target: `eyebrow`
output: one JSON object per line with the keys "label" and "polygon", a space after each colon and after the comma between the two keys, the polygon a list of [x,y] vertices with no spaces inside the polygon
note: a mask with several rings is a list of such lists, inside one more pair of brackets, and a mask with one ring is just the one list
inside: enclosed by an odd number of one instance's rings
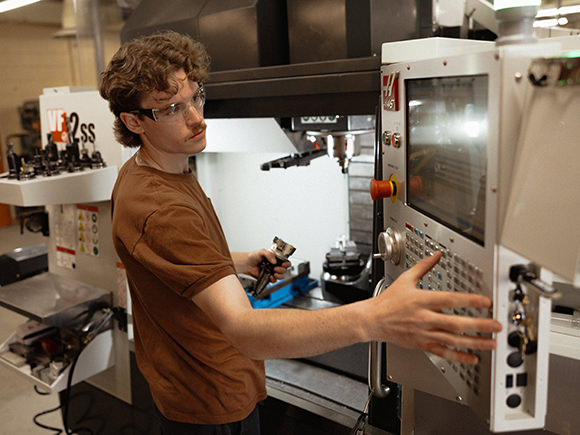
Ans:
{"label": "eyebrow", "polygon": [[[188,100],[188,99],[177,101],[179,102],[171,103],[166,102],[171,99],[177,95],[177,93],[167,98],[157,98],[153,97],[155,104],[164,105],[163,107],[157,108],[152,108],[155,110],[163,110],[168,108],[173,105],[183,103],[183,102]],[[193,97],[200,92],[201,87],[199,86],[199,82],[194,82],[192,83],[197,84],[197,88],[189,99]],[[145,109],[148,110],[152,110],[150,109]],[[159,91],[157,92],[161,92],[163,91]]]}

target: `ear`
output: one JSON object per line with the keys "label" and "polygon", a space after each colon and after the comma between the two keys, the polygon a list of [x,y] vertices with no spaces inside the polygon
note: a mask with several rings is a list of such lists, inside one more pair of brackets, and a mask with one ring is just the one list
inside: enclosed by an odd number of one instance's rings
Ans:
{"label": "ear", "polygon": [[121,120],[130,131],[136,134],[141,134],[145,131],[142,126],[142,120],[136,115],[124,112],[119,115]]}

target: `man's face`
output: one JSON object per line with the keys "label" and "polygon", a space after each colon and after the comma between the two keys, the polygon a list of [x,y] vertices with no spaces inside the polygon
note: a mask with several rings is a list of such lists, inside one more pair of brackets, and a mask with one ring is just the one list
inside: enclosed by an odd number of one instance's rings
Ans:
{"label": "man's face", "polygon": [[205,130],[206,126],[203,116],[203,107],[197,109],[189,103],[198,90],[198,84],[188,79],[185,73],[182,69],[175,72],[172,77],[178,83],[178,92],[174,95],[164,92],[155,91],[145,96],[141,102],[141,109],[159,109],[164,110],[174,103],[186,108],[184,112],[168,122],[156,121],[147,117],[139,118],[139,132],[145,148],[149,147],[160,153],[175,155],[191,155],[204,151],[206,144]]}

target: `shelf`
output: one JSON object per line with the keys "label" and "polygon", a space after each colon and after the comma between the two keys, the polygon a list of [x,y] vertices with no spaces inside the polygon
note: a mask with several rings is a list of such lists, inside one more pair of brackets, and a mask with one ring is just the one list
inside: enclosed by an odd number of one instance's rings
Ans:
{"label": "shelf", "polygon": [[[111,367],[115,364],[113,349],[113,330],[108,330],[96,336],[81,352],[73,374],[71,385],[78,383]],[[70,364],[50,383],[33,375],[31,366],[27,364],[20,366],[9,361],[1,356],[6,352],[10,353],[9,349],[9,345],[17,340],[15,332],[0,346],[0,366],[5,367],[15,374],[28,380],[45,392],[54,393],[64,390],[67,386],[70,371],[72,363]]]}
{"label": "shelf", "polygon": [[572,359],[580,360],[580,320],[572,316],[558,313],[552,313],[550,341],[550,353]]}
{"label": "shelf", "polygon": [[[111,304],[111,293],[104,289],[62,276],[47,272],[0,287],[0,305],[43,324],[72,331],[79,331],[86,321],[86,314],[103,306]],[[113,350],[113,330],[109,329],[96,336],[81,352],[72,379],[73,384],[81,381],[113,366],[115,362]],[[16,330],[0,347],[0,365],[8,368],[18,375],[28,379],[44,391],[57,392],[66,388],[70,366],[54,376],[50,376],[46,373],[33,375],[33,368],[20,357],[10,350],[10,345],[20,339]]]}
{"label": "shelf", "polygon": [[[39,177],[24,181],[5,178],[0,179],[0,201],[5,204],[26,207],[39,206],[55,204],[67,204],[105,201],[109,200],[116,180],[118,170],[116,166],[111,166],[99,169],[93,169],[72,173],[67,173],[49,177]],[[1,176],[6,178],[6,173]]]}
{"label": "shelf", "polygon": [[62,276],[47,272],[0,287],[0,305],[29,318],[51,326],[73,329],[78,326],[79,314],[98,306],[110,305],[112,296],[110,292],[104,289]]}

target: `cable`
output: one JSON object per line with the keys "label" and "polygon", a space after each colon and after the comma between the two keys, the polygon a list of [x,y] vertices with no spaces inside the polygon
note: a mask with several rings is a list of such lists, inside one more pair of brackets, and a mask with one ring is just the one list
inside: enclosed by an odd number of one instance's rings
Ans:
{"label": "cable", "polygon": [[[80,349],[76,354],[71,364],[67,379],[67,383],[66,388],[63,393],[63,397],[59,406],[53,409],[42,412],[34,416],[33,420],[36,425],[44,429],[56,431],[54,435],[59,435],[63,432],[61,429],[48,426],[38,422],[36,418],[54,412],[62,408],[62,419],[64,430],[67,435],[74,435],[81,431],[87,432],[92,435],[94,434],[90,428],[86,427],[81,427],[70,429],[68,423],[69,416],[70,394],[74,372],[80,356],[82,352],[91,341],[95,337],[101,332],[106,329],[109,321],[115,314],[114,310],[107,307],[100,310],[101,314],[101,318],[95,319],[91,318],[90,320],[82,329],[84,337],[81,341]],[[34,389],[37,394],[44,395],[50,394],[39,390],[35,385]],[[80,313],[85,314],[86,312]]]}
{"label": "cable", "polygon": [[72,384],[72,379],[76,365],[80,356],[82,350],[81,348],[75,356],[70,368],[67,380],[67,386],[64,393],[64,398],[62,401],[63,411],[62,416],[63,426],[67,435],[70,435],[71,433],[68,428],[68,415],[69,407],[70,391]]}
{"label": "cable", "polygon": [[52,394],[50,392],[46,392],[39,390],[37,386],[35,384],[34,386],[34,390],[37,394],[45,396],[48,395]]}
{"label": "cable", "polygon": [[83,348],[76,355],[71,365],[67,380],[67,386],[64,392],[64,398],[61,405],[63,407],[62,420],[66,435],[72,435],[81,431],[86,431],[92,435],[93,431],[89,428],[81,427],[69,430],[68,421],[68,416],[70,397],[70,392],[72,385],[72,380],[75,368],[78,361]]}
{"label": "cable", "polygon": [[68,375],[67,386],[63,394],[63,411],[62,415],[64,428],[67,435],[71,435],[80,431],[86,431],[93,435],[93,431],[89,428],[83,427],[75,428],[73,431],[69,430],[68,419],[70,396],[70,392],[72,385],[72,379],[77,363],[82,352],[91,341],[101,332],[106,329],[108,323],[112,318],[115,312],[111,309],[107,307],[97,311],[101,313],[101,317],[97,319],[94,319],[94,313],[89,322],[81,329],[85,337],[81,341],[81,346],[72,363]]}
{"label": "cable", "polygon": [[[81,427],[73,429],[69,429],[68,422],[68,416],[70,400],[70,394],[74,372],[81,353],[88,342],[88,340],[82,348],[76,354],[71,364],[67,379],[67,384],[63,394],[64,398],[61,400],[61,404],[56,408],[42,412],[34,416],[33,420],[36,425],[44,429],[56,431],[54,435],[58,435],[62,434],[63,430],[58,428],[51,427],[40,423],[37,420],[38,417],[54,412],[62,408],[62,419],[65,435],[72,435],[81,431],[86,431],[92,435],[93,431],[89,428]],[[44,395],[50,394],[39,390],[35,385],[34,389],[37,394]]]}
{"label": "cable", "polygon": [[46,411],[41,412],[37,414],[33,417],[33,422],[39,427],[43,429],[50,430],[54,431],[54,435],[59,435],[62,433],[62,429],[56,428],[42,424],[37,419],[42,416],[56,411],[60,409],[61,405],[57,407]]}
{"label": "cable", "polygon": [[[73,365],[69,374],[65,393],[67,396],[66,400],[58,406],[52,409],[41,412],[37,414],[33,417],[33,422],[40,428],[54,431],[54,435],[59,435],[63,433],[62,429],[49,426],[39,422],[38,419],[40,417],[62,409],[65,414],[63,414],[63,425],[65,433],[68,435],[78,434],[79,431],[86,431],[92,435],[94,433],[91,429],[83,427],[76,428],[70,432],[66,423],[68,418],[68,413],[69,397],[72,377],[71,373],[75,370]],[[50,395],[51,393],[40,391],[35,384],[34,388],[35,392],[40,395]],[[74,365],[78,359],[79,352],[75,358]]]}
{"label": "cable", "polygon": [[[59,435],[63,432],[60,428],[56,428],[40,423],[37,419],[42,416],[46,415],[61,409],[62,405],[59,405],[58,407],[38,413],[33,418],[33,422],[39,427],[43,429],[50,430],[54,431],[54,435]],[[50,393],[40,391],[35,384],[34,388],[35,392],[40,395],[50,395]]]}

